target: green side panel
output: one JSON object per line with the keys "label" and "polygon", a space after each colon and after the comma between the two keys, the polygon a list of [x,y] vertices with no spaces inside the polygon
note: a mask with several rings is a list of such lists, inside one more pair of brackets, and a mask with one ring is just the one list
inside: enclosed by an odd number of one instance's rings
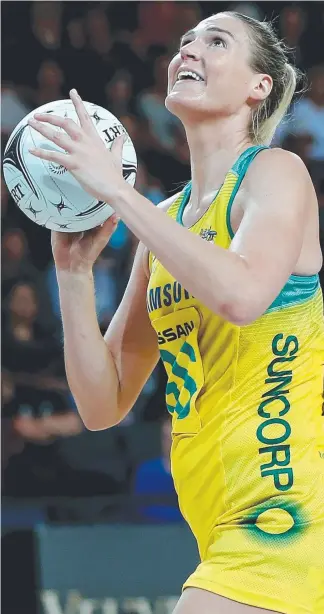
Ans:
{"label": "green side panel", "polygon": [[269,313],[280,310],[284,308],[300,304],[306,302],[314,296],[320,287],[319,279],[319,275],[305,276],[298,276],[292,275],[280,293],[267,310],[266,313]]}

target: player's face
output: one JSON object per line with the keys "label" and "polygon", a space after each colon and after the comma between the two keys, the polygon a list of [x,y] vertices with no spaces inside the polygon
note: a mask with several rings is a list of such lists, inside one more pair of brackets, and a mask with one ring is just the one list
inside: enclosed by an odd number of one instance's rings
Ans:
{"label": "player's face", "polygon": [[[170,63],[168,75],[168,93],[165,106],[185,123],[192,120],[200,120],[207,116],[232,115],[238,112],[250,99],[252,104],[255,96],[257,101],[260,95],[259,89],[260,75],[255,74],[250,67],[250,42],[246,26],[237,18],[225,15],[220,13],[201,22],[181,39],[179,52]],[[181,70],[194,71],[201,79],[193,79],[181,78]]]}

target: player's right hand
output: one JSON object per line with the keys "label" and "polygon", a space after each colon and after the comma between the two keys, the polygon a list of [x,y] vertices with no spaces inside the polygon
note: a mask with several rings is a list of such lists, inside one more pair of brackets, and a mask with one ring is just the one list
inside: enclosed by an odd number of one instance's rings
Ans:
{"label": "player's right hand", "polygon": [[101,226],[85,232],[75,233],[68,233],[52,231],[52,249],[57,272],[62,271],[74,273],[90,273],[95,262],[101,252],[107,244],[110,238],[117,227],[118,221],[116,214],[114,214]]}

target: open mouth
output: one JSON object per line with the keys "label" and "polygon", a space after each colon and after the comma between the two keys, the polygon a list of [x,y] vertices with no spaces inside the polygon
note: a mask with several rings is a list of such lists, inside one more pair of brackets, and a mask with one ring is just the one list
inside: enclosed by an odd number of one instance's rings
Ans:
{"label": "open mouth", "polygon": [[197,73],[193,71],[187,70],[180,70],[177,76],[176,84],[177,83],[181,81],[189,81],[204,82],[204,79]]}

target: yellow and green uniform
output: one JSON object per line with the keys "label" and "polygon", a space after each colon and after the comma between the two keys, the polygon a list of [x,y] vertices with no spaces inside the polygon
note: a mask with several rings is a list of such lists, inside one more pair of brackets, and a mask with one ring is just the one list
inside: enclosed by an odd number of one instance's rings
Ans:
{"label": "yellow and green uniform", "polygon": [[[323,301],[318,276],[291,276],[278,296],[264,314],[251,324],[239,327],[215,314],[178,283],[154,256],[150,253],[150,278],[147,295],[147,306],[151,322],[157,334],[160,352],[168,377],[166,392],[167,407],[172,416],[173,440],[171,454],[172,472],[181,510],[197,540],[201,562],[183,587],[199,587],[238,601],[288,614],[324,614],[324,434],[322,410],[324,349]],[[233,235],[230,223],[231,206],[248,167],[262,147],[251,147],[243,153],[229,172],[209,208],[189,230],[225,249],[229,248]],[[181,225],[183,212],[190,196],[189,183],[169,209],[167,213]]]}

